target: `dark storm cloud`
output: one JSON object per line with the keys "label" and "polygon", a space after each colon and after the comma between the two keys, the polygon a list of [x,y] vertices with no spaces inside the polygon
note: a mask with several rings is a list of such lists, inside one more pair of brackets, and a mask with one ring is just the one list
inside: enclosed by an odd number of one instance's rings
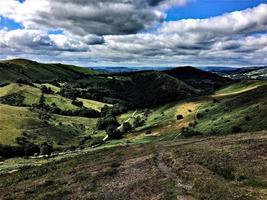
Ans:
{"label": "dark storm cloud", "polygon": [[162,9],[174,4],[180,4],[185,2],[185,0],[106,0],[77,0],[73,1],[65,0],[37,0],[27,0],[23,3],[13,0],[9,1],[1,4],[0,11],[3,15],[23,24],[26,28],[30,29],[37,28],[58,29],[58,28],[80,35],[94,34],[97,35],[119,35],[136,33],[152,26],[159,22],[162,22],[164,18],[164,13]]}

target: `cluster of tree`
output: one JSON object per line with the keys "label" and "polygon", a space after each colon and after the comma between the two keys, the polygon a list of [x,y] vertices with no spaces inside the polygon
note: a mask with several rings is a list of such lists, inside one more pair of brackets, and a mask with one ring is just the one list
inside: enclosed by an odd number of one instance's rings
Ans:
{"label": "cluster of tree", "polygon": [[137,128],[143,126],[145,122],[145,120],[143,120],[140,116],[136,116],[138,117],[134,118],[133,124],[133,128]]}
{"label": "cluster of tree", "polygon": [[1,97],[0,98],[0,103],[6,104],[14,106],[24,106],[24,102],[23,104],[25,98],[22,94],[18,93],[14,93],[9,95]]}
{"label": "cluster of tree", "polygon": [[116,118],[111,116],[107,116],[109,117],[106,117],[98,119],[96,126],[97,129],[100,130],[107,130],[105,129],[109,126],[119,127],[120,125]]}
{"label": "cluster of tree", "polygon": [[61,115],[72,116],[77,116],[91,118],[97,118],[101,116],[101,114],[100,112],[90,108],[82,107],[78,109],[74,110],[63,110],[58,107],[54,104],[50,105],[44,104],[34,104],[33,107],[49,113],[57,114]]}
{"label": "cluster of tree", "polygon": [[72,104],[78,107],[83,107],[83,102],[81,101],[76,100],[72,100]]}
{"label": "cluster of tree", "polygon": [[29,141],[28,140],[26,137],[22,136],[17,138],[16,141],[18,145],[16,146],[0,145],[0,156],[4,158],[20,157],[25,156],[41,155],[51,155],[51,154],[53,151],[53,146],[50,144],[46,142],[39,144],[38,145],[33,143]]}
{"label": "cluster of tree", "polygon": [[101,116],[103,117],[108,116],[112,116],[114,117],[127,112],[131,107],[128,104],[124,103],[118,103],[112,106],[113,107],[105,105],[101,110]]}
{"label": "cluster of tree", "polygon": [[78,97],[97,100],[98,101],[102,101],[108,103],[110,103],[106,101],[112,99],[118,102],[125,102],[130,105],[134,108],[143,108],[150,107],[169,102],[173,100],[178,99],[185,98],[196,93],[192,88],[187,87],[185,84],[174,78],[162,73],[158,72],[145,72],[141,73],[129,75],[128,74],[127,78],[118,76],[115,78],[105,77],[88,79],[76,81],[75,83],[68,83],[61,89],[60,94],[65,97],[70,98],[74,98]]}
{"label": "cluster of tree", "polygon": [[53,94],[54,93],[52,89],[51,88],[44,85],[43,86],[42,84],[41,89],[42,94]]}
{"label": "cluster of tree", "polygon": [[119,123],[116,118],[117,117],[111,116],[106,116],[102,118],[101,118],[97,121],[96,128],[99,130],[105,130],[107,134],[109,139],[118,139],[122,138],[123,134],[126,133],[132,132],[135,129],[139,127],[144,125],[145,122],[146,121],[139,116],[138,116],[133,120],[133,124],[128,123],[130,122],[124,122],[121,126]]}
{"label": "cluster of tree", "polygon": [[115,104],[121,101],[119,100],[114,98],[110,98],[108,97],[113,95],[107,95],[107,93],[100,90],[98,90],[87,88],[75,88],[69,85],[62,87],[59,93],[62,96],[71,99],[75,99],[79,97],[82,98],[86,99],[90,99],[107,103],[114,104]]}
{"label": "cluster of tree", "polygon": [[45,101],[45,97],[43,93],[42,94],[38,104],[33,104],[32,107],[34,109],[38,109],[47,113],[51,113],[56,114],[70,116],[78,116],[90,118],[97,118],[101,116],[101,114],[99,111],[89,108],[83,107],[82,105],[79,109],[73,110],[63,110],[58,107],[57,106],[54,102],[50,105],[46,104]]}
{"label": "cluster of tree", "polygon": [[34,87],[35,87],[33,83],[32,82],[32,81],[24,79],[19,78],[15,81],[17,82],[15,83],[28,85]]}

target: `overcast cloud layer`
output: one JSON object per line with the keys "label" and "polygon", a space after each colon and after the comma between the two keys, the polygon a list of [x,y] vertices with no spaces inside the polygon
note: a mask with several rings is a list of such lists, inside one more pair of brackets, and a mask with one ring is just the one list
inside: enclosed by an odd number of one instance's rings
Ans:
{"label": "overcast cloud layer", "polygon": [[[87,66],[94,65],[139,66],[147,66],[212,65],[242,66],[257,65],[263,65],[267,63],[267,4],[262,4],[257,7],[205,19],[190,19],[168,22],[164,21],[166,11],[173,6],[182,6],[186,4],[186,0],[92,0],[76,0],[71,2],[66,0],[27,0],[22,3],[15,0],[0,0],[0,16],[11,19],[21,24],[24,28],[16,30],[10,30],[4,29],[0,30],[0,36],[1,60],[10,57],[24,57],[38,60],[62,62],[78,64]],[[54,30],[62,30],[61,34],[50,34]]]}

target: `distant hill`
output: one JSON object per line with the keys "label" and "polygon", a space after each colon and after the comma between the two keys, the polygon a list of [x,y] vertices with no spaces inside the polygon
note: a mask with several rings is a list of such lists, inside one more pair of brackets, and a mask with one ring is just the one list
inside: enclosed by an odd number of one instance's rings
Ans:
{"label": "distant hill", "polygon": [[14,60],[0,61],[0,83],[14,82],[18,79],[22,79],[34,81],[41,81],[43,82],[48,81],[52,81],[58,79],[67,79],[65,80],[75,79],[86,75],[95,74],[95,71],[87,68],[78,67],[73,65],[56,64],[46,64],[24,59],[12,59]]}
{"label": "distant hill", "polygon": [[227,84],[231,82],[230,79],[220,76],[217,74],[210,72],[204,71],[193,67],[187,66],[189,67],[178,67],[174,69],[164,71],[164,73],[165,73],[182,81],[195,88],[203,90],[213,90],[219,87]]}
{"label": "distant hill", "polygon": [[257,67],[239,68],[234,70],[228,71],[223,71],[217,73],[222,76],[231,78],[232,79],[244,79],[263,80],[267,80],[267,66],[262,66],[264,67]]}
{"label": "distant hill", "polygon": [[120,73],[129,72],[146,71],[161,71],[171,69],[174,67],[92,67],[92,69],[101,73]]}
{"label": "distant hill", "polygon": [[200,67],[198,68],[205,71],[216,72],[221,72],[230,71],[234,71],[238,69],[239,69],[241,68],[227,67],[221,67],[213,66],[210,66],[206,67]]}

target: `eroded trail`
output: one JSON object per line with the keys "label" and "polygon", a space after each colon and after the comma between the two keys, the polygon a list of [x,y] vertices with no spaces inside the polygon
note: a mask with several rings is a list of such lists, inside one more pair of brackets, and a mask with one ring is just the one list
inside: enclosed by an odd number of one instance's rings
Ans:
{"label": "eroded trail", "polygon": [[157,159],[157,165],[160,171],[174,182],[175,182],[176,186],[181,188],[187,191],[190,191],[192,188],[192,186],[184,183],[184,181],[177,176],[178,175],[173,172],[172,173],[171,167],[170,169],[164,161],[163,158],[164,154],[163,150],[161,150],[158,152]]}
{"label": "eroded trail", "polygon": [[192,196],[187,194],[192,190],[192,185],[187,184],[174,172],[172,170],[164,161],[164,151],[162,148],[158,148],[159,151],[158,152],[156,156],[156,164],[158,168],[164,175],[165,176],[175,183],[175,186],[178,188],[183,189],[185,194],[184,195],[182,194],[177,195],[176,198],[178,200],[192,200],[196,199]]}

